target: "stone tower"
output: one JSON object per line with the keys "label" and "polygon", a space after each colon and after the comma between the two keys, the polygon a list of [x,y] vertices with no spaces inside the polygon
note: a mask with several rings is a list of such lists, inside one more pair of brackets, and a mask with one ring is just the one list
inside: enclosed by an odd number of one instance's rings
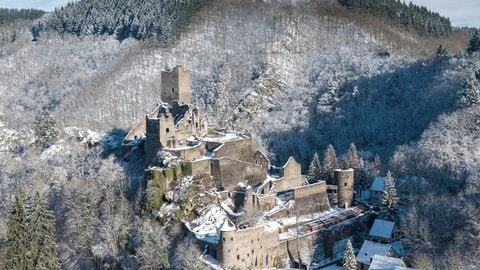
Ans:
{"label": "stone tower", "polygon": [[338,187],[338,207],[343,207],[347,208],[353,204],[354,182],[354,170],[352,169],[342,170],[338,169],[334,171],[334,180]]}
{"label": "stone tower", "polygon": [[190,79],[190,72],[183,69],[182,65],[178,65],[171,71],[161,71],[161,100],[166,103],[172,104],[176,99],[180,105],[184,103],[191,104]]}

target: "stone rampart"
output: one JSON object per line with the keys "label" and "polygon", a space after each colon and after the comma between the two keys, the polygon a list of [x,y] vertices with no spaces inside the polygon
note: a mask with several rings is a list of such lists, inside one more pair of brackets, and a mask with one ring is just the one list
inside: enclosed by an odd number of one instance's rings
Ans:
{"label": "stone rampart", "polygon": [[217,252],[217,256],[223,267],[231,267],[236,269],[265,268],[276,266],[278,259],[278,238],[279,234],[277,229],[270,232],[265,231],[265,227],[263,226],[250,228],[230,231],[221,231],[219,246]]}
{"label": "stone rampart", "polygon": [[252,141],[250,137],[246,137],[241,139],[229,141],[224,142],[220,147],[216,148],[213,152],[213,157],[218,158],[226,157],[227,158],[235,159],[251,163],[255,163],[254,158],[254,154],[253,150]]}
{"label": "stone rampart", "polygon": [[266,172],[261,166],[246,162],[234,159],[228,158],[221,158],[219,159],[212,159],[211,164],[211,174],[218,187],[222,187],[229,190],[233,190],[236,186],[238,182],[243,182],[247,180],[249,185],[253,186],[260,183],[266,179]]}
{"label": "stone rampart", "polygon": [[315,212],[322,212],[330,209],[330,205],[326,191],[326,182],[322,181],[312,184],[298,187],[293,190],[296,211],[300,214]]}

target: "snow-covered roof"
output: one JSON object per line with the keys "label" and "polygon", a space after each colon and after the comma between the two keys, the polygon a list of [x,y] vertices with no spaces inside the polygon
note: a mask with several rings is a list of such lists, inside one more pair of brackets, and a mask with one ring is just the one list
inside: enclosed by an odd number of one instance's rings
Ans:
{"label": "snow-covered roof", "polygon": [[373,182],[371,186],[370,190],[375,191],[384,191],[385,183],[385,179],[382,177],[376,177]]}
{"label": "snow-covered roof", "polygon": [[376,219],[370,230],[369,235],[369,236],[385,238],[385,239],[389,239],[391,237],[395,224],[394,222],[384,220],[380,219]]}
{"label": "snow-covered roof", "polygon": [[389,252],[391,248],[391,244],[384,244],[365,240],[361,248],[356,257],[357,262],[360,263],[367,265],[370,265],[371,261],[371,259],[375,255],[379,255],[386,256]]}
{"label": "snow-covered roof", "polygon": [[379,255],[374,255],[371,263],[369,269],[372,270],[393,270],[398,269],[395,267],[401,267],[405,265],[401,258],[396,258]]}

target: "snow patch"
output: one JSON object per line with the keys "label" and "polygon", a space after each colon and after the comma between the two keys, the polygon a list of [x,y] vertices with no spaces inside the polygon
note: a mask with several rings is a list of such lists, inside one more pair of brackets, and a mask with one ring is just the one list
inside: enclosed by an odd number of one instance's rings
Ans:
{"label": "snow patch", "polygon": [[219,231],[222,226],[227,221],[227,216],[224,210],[220,207],[216,205],[208,205],[202,212],[200,217],[187,224],[187,227],[195,234],[197,238],[205,241],[211,243],[217,243],[219,239]]}

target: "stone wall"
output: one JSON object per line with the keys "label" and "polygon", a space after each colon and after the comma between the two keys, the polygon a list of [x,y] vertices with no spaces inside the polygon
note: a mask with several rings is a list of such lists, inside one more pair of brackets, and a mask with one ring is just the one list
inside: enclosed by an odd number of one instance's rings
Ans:
{"label": "stone wall", "polygon": [[247,180],[249,185],[253,186],[262,182],[266,179],[266,172],[261,166],[246,162],[229,158],[223,158],[219,159],[212,159],[211,164],[211,174],[218,187],[222,187],[229,190],[233,190],[236,186],[238,182],[243,182]]}
{"label": "stone wall", "polygon": [[133,127],[129,132],[125,138],[126,143],[127,142],[146,137],[145,136],[146,126],[146,120],[144,117],[144,119]]}
{"label": "stone wall", "polygon": [[275,188],[277,192],[280,192],[293,189],[300,186],[304,185],[306,181],[305,176],[301,176],[301,165],[292,157],[290,157],[286,164],[281,168],[279,168],[279,172],[281,177],[278,181],[275,182]]}
{"label": "stone wall", "polygon": [[246,138],[230,141],[226,141],[219,147],[213,151],[213,157],[218,158],[226,157],[252,163],[255,163],[254,158],[254,154],[253,150],[252,141],[250,137],[244,137]]}
{"label": "stone wall", "polygon": [[194,178],[201,178],[206,176],[211,175],[211,167],[210,160],[208,159],[199,159],[201,160],[196,160],[192,162],[192,174]]}
{"label": "stone wall", "polygon": [[[337,243],[347,238],[352,238],[355,246],[359,246],[368,233],[370,227],[374,220],[374,216],[370,214],[364,214],[364,215],[353,218],[328,228],[323,229],[309,234],[302,235],[296,238],[291,238],[287,240],[283,240],[279,242],[279,255],[288,258],[290,253],[291,257],[298,262],[298,254],[304,263],[309,259],[312,261],[318,261],[334,256],[333,251]],[[312,246],[316,246],[316,248],[310,249],[303,248],[309,245]],[[314,258],[305,258],[310,255]]]}
{"label": "stone wall", "polygon": [[329,210],[330,206],[328,198],[326,191],[326,182],[322,181],[313,184],[304,186],[298,187],[293,190],[295,202],[295,209],[298,214],[303,214],[315,212],[321,212]]}
{"label": "stone wall", "polygon": [[270,162],[266,155],[262,152],[260,151],[256,151],[254,154],[254,163],[258,165],[260,165],[266,170],[268,170],[270,167]]}
{"label": "stone wall", "polygon": [[278,259],[278,243],[279,245],[278,238],[279,234],[277,229],[271,232],[265,232],[265,227],[259,227],[249,228],[240,230],[224,231],[221,232],[217,253],[217,257],[224,268],[230,267],[237,269],[262,268],[266,268],[275,266]]}
{"label": "stone wall", "polygon": [[272,194],[268,195],[256,195],[255,198],[255,207],[256,207],[263,210],[267,210],[273,208],[276,204],[276,194]]}
{"label": "stone wall", "polygon": [[199,142],[199,144],[194,146],[188,147],[178,148],[168,149],[164,149],[164,151],[168,152],[175,156],[187,161],[192,161],[197,158],[201,157],[205,155],[205,149],[203,144]]}

